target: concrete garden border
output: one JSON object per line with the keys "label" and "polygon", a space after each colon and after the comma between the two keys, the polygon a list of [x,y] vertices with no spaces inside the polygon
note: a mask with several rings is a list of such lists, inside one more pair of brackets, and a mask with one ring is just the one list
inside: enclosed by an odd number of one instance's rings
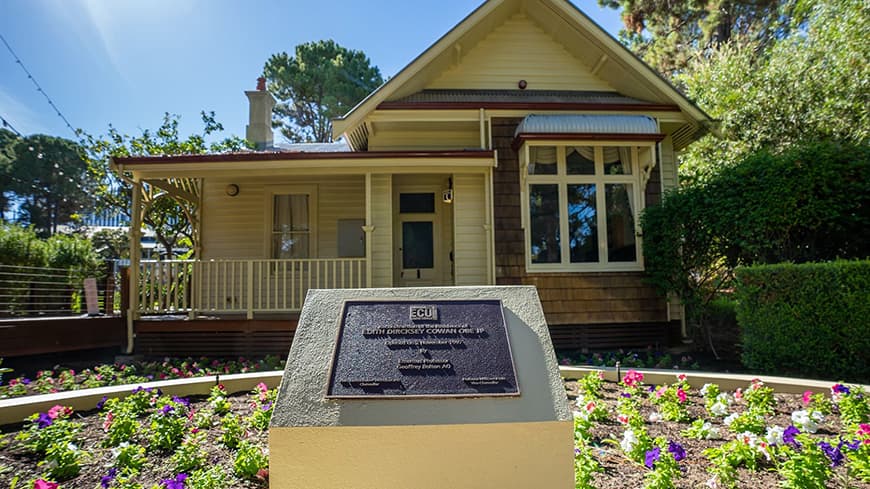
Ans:
{"label": "concrete garden border", "polygon": [[[262,372],[208,376],[131,384],[67,391],[51,394],[25,396],[0,400],[0,425],[19,423],[32,414],[46,411],[53,406],[59,404],[72,407],[75,411],[87,411],[95,409],[96,405],[104,396],[110,398],[124,398],[138,386],[161,389],[164,394],[181,396],[196,395],[207,395],[213,386],[221,382],[229,393],[251,390],[259,381],[264,383],[271,389],[279,386],[284,371]],[[706,383],[717,383],[723,391],[747,387],[752,379],[758,378],[777,393],[801,394],[808,390],[817,393],[829,393],[834,381],[816,380],[760,375],[734,374],[668,369],[633,369],[644,374],[645,384],[670,384],[675,382],[677,373],[686,373],[689,385],[698,390]],[[607,381],[618,382],[617,369],[613,367],[573,366],[560,366],[561,377],[567,380],[576,380],[593,371],[603,371]],[[858,384],[866,391],[870,392],[870,386]],[[622,374],[631,369],[620,368]]]}

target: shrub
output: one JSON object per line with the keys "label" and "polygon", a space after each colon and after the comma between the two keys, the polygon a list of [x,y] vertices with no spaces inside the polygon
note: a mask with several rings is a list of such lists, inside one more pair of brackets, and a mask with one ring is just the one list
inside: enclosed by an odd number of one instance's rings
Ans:
{"label": "shrub", "polygon": [[786,264],[745,267],[737,269],[738,321],[742,331],[744,366],[772,373],[788,374],[835,379],[839,378],[860,381],[870,378],[870,366],[866,352],[870,349],[870,338],[867,334],[870,316],[870,260],[808,264]]}

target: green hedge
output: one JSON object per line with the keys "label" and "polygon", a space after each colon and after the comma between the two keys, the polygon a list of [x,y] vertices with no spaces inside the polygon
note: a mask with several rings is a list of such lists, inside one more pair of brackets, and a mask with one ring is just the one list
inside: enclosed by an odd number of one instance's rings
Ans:
{"label": "green hedge", "polygon": [[737,317],[741,330],[743,346],[742,360],[746,367],[773,374],[798,375],[813,378],[867,382],[870,378],[870,267],[870,260],[821,263],[764,265],[738,268],[736,272],[738,281],[736,292],[738,302]]}

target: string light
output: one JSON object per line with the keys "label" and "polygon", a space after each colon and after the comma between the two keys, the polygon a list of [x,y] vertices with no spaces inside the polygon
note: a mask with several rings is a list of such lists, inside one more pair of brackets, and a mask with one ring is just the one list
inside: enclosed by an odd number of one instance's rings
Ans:
{"label": "string light", "polygon": [[[35,78],[28,70],[9,44],[0,33],[0,39],[18,64],[32,82],[38,91],[44,96],[48,103],[54,110],[58,116],[62,119],[65,124],[77,138],[80,136],[76,130],[72,126],[67,119],[61,112],[46,92],[44,91]],[[6,122],[4,118],[4,126]]]}
{"label": "string light", "polygon": [[20,138],[22,138],[23,137],[21,133],[13,127],[11,123],[9,123],[6,119],[1,116],[0,117],[0,121],[2,121],[2,126],[9,129],[14,133]]}

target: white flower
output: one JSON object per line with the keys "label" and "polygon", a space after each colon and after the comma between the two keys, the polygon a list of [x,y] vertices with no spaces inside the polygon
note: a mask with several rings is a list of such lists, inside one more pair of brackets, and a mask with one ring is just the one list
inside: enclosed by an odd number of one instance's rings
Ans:
{"label": "white flower", "polygon": [[712,405],[710,410],[713,415],[718,416],[725,416],[729,413],[727,404],[721,403],[722,402],[717,402]]}
{"label": "white flower", "polygon": [[704,423],[701,429],[701,433],[704,439],[710,440],[714,439],[718,439],[720,437],[720,433],[718,428],[712,426],[712,424],[708,422],[704,422]]}
{"label": "white flower", "polygon": [[70,441],[67,445],[67,449],[74,452],[78,451],[78,447],[76,445],[71,442]]}
{"label": "white flower", "polygon": [[623,439],[620,443],[622,450],[626,453],[630,452],[636,443],[637,445],[638,440],[632,429],[627,429],[624,433]]}
{"label": "white flower", "polygon": [[709,489],[714,489],[718,488],[717,479],[716,475],[707,480],[706,485]]}
{"label": "white flower", "polygon": [[723,422],[726,426],[730,426],[734,420],[738,417],[738,413],[733,413],[724,418]]}
{"label": "white flower", "polygon": [[753,448],[757,447],[757,437],[754,433],[748,432],[744,432],[737,435],[737,439],[742,441],[746,444]]}
{"label": "white flower", "polygon": [[766,432],[765,439],[769,445],[779,445],[783,444],[783,437],[784,429],[778,426],[772,426],[766,428]]}
{"label": "white flower", "polygon": [[652,422],[659,422],[663,419],[661,414],[657,412],[652,412],[649,416],[649,421]]}
{"label": "white flower", "polygon": [[708,383],[705,383],[699,391],[702,396],[706,397],[707,395],[708,390],[712,384]]}
{"label": "white flower", "polygon": [[809,412],[805,410],[800,410],[792,413],[791,417],[794,425],[803,431],[810,433],[816,433],[820,422],[824,421],[824,417],[820,412],[816,411]]}
{"label": "white flower", "polygon": [[722,403],[727,405],[731,405],[733,402],[733,398],[726,393],[719,393],[716,398],[716,402]]}
{"label": "white flower", "polygon": [[588,414],[590,413],[583,411],[575,411],[577,410],[573,411],[573,414],[575,418],[579,418],[583,420],[588,420]]}

